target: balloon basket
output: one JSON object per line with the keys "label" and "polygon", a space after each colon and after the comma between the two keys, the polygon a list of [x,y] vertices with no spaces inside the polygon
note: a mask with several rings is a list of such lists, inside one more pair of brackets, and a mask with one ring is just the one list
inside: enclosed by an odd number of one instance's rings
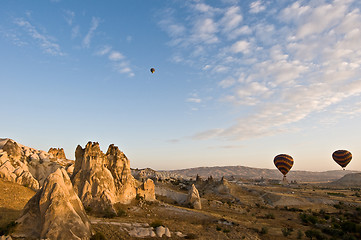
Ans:
{"label": "balloon basket", "polygon": [[289,183],[286,177],[287,176],[283,176],[282,183],[282,185],[289,185]]}

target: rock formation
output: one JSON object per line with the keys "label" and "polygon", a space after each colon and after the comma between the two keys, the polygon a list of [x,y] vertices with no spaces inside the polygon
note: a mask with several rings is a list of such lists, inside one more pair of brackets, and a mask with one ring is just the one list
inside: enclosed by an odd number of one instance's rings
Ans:
{"label": "rock formation", "polygon": [[190,189],[187,197],[186,204],[195,209],[201,209],[201,201],[198,190],[197,189],[193,183],[191,188],[192,189]]}
{"label": "rock formation", "polygon": [[230,185],[228,181],[223,177],[222,177],[219,184],[216,188],[216,191],[221,194],[228,194],[230,193],[230,189],[229,187]]}
{"label": "rock formation", "polygon": [[155,199],[155,187],[154,182],[150,179],[148,179],[142,183],[142,185],[137,188],[137,196],[142,197],[144,200],[149,201],[154,201]]}
{"label": "rock formation", "polygon": [[20,146],[14,141],[9,139],[4,145],[2,149],[4,149],[2,150],[8,153],[6,154],[14,160],[20,160],[21,156],[22,156],[22,152]]}
{"label": "rock formation", "polygon": [[12,236],[16,238],[34,239],[62,239],[66,240],[75,239],[90,239],[91,233],[91,226],[81,202],[74,190],[69,176],[63,168],[58,168],[55,172],[49,175],[45,181],[43,187],[37,192],[35,196],[31,198],[24,208],[22,216],[16,221],[20,224],[16,228]]}
{"label": "rock formation", "polygon": [[48,175],[60,167],[64,167],[71,170],[72,161],[65,159],[60,159],[61,152],[58,159],[53,157],[53,155],[43,151],[24,146],[10,139],[0,139],[0,178],[9,181],[15,182],[33,189],[36,190],[41,186]]}
{"label": "rock formation", "polygon": [[15,182],[22,185],[26,186],[34,190],[40,189],[39,188],[39,183],[33,176],[29,171],[28,167],[20,161],[19,160],[15,160],[15,161],[11,158],[9,158],[8,153],[0,149],[0,178],[7,181]]}
{"label": "rock formation", "polygon": [[[115,213],[114,204],[119,203],[126,204],[136,198],[137,188],[139,184],[133,177],[131,173],[129,161],[123,152],[111,143],[105,155],[100,149],[98,142],[88,142],[84,149],[78,145],[75,154],[76,158],[75,162],[74,171],[71,179],[75,190],[85,207],[90,207],[93,211],[98,212],[111,211]],[[147,181],[145,185],[138,192],[143,194],[147,198],[152,199],[154,195],[154,185],[152,181]]]}
{"label": "rock formation", "polygon": [[63,149],[64,148],[50,148],[48,152],[50,154],[54,157],[52,158],[58,159],[56,160],[62,159],[66,159],[65,153]]}

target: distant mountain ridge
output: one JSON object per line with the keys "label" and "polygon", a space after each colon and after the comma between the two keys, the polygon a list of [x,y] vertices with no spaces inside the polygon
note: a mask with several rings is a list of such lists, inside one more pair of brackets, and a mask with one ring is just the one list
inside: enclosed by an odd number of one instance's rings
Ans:
{"label": "distant mountain ridge", "polygon": [[[167,175],[176,175],[181,176],[184,178],[195,178],[197,174],[201,177],[206,178],[211,175],[213,178],[230,177],[232,176],[236,178],[255,179],[263,178],[268,179],[282,179],[282,174],[276,169],[272,169],[256,168],[241,166],[217,166],[215,167],[201,167],[185,169],[178,170],[162,171],[156,171],[160,174],[163,173]],[[303,171],[299,171],[295,170],[291,171],[287,174],[287,179],[290,181],[295,180],[301,182],[324,182],[333,181],[341,178],[347,174],[354,173],[361,173],[360,171],[338,170],[334,170],[321,172]]]}

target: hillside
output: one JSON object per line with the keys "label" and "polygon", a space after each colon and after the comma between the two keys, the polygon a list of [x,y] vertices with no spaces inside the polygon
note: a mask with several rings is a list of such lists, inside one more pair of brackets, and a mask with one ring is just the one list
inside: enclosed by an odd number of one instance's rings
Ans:
{"label": "hillside", "polygon": [[[282,174],[276,169],[272,169],[254,168],[242,166],[217,166],[215,167],[203,167],[166,171],[158,171],[158,173],[163,173],[167,175],[177,175],[181,176],[185,178],[195,178],[197,174],[203,178],[207,178],[208,176],[212,176],[213,178],[230,177],[232,176],[236,178],[255,179],[263,178],[270,179],[282,179]],[[347,174],[352,173],[358,173],[357,171],[339,170],[335,170],[331,171],[320,172],[302,171],[290,171],[287,176],[289,181],[295,180],[299,182],[324,182],[333,181],[339,179]]]}
{"label": "hillside", "polygon": [[351,173],[353,174],[348,174],[337,180],[329,184],[332,184],[330,185],[344,186],[348,186],[353,187],[351,186],[356,186],[360,187],[361,185],[361,173]]}
{"label": "hillside", "polygon": [[5,227],[9,222],[14,221],[19,217],[22,210],[27,202],[35,193],[34,191],[26,187],[20,185],[16,183],[4,181],[0,179],[0,228]]}

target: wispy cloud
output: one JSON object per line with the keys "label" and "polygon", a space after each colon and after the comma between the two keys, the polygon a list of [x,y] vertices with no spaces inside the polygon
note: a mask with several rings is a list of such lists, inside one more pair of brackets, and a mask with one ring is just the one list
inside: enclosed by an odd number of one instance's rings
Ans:
{"label": "wispy cloud", "polygon": [[73,20],[75,16],[75,12],[69,10],[65,10],[64,13],[64,18],[67,23],[67,24],[71,26],[73,24]]}
{"label": "wispy cloud", "polygon": [[100,19],[95,17],[92,18],[92,19],[90,28],[87,34],[86,35],[83,40],[83,46],[87,48],[91,47],[90,46],[91,40],[93,38],[95,30],[98,28],[100,21]]}
{"label": "wispy cloud", "polygon": [[104,46],[95,53],[97,55],[102,56],[107,54],[111,51],[112,47],[108,45],[107,45],[105,46]]}
{"label": "wispy cloud", "polygon": [[264,11],[265,11],[266,7],[263,5],[261,0],[259,0],[252,2],[250,5],[250,13],[258,13]]}
{"label": "wispy cloud", "polygon": [[122,55],[121,53],[117,51],[113,51],[109,54],[108,58],[109,56],[109,60],[114,61],[118,61],[122,59],[124,59],[123,53]]}
{"label": "wispy cloud", "polygon": [[[258,0],[251,3],[248,9],[240,9],[237,4],[222,8],[216,8],[199,1],[197,6],[189,5],[189,10],[199,12],[179,20],[172,16],[172,24],[184,26],[177,34],[169,34],[172,45],[177,50],[182,48],[182,55],[177,51],[179,61],[186,59],[189,64],[212,74],[216,91],[211,92],[220,95],[217,99],[224,104],[233,104],[233,108],[238,109],[240,113],[238,120],[228,127],[222,128],[207,129],[194,135],[194,139],[220,138],[234,140],[240,140],[299,130],[298,123],[316,115],[332,112],[332,107],[350,99],[361,96],[361,55],[359,44],[361,37],[361,12],[355,1],[293,1],[286,5]],[[351,111],[357,112],[355,103],[348,101]],[[196,103],[197,97],[189,97],[187,101]],[[277,14],[256,14],[270,10]],[[253,18],[245,18],[245,14],[252,14]],[[205,13],[205,9],[211,9],[209,13]]]}
{"label": "wispy cloud", "polygon": [[115,50],[114,51],[112,46],[106,45],[105,45],[95,52],[95,55],[102,56],[107,56],[107,57],[111,63],[114,70],[115,71],[122,74],[126,74],[130,77],[134,77],[135,75],[131,67],[129,62],[126,58],[121,52]]}
{"label": "wispy cloud", "polygon": [[201,99],[200,98],[196,98],[192,97],[191,98],[187,98],[186,101],[188,102],[197,103],[201,103]]}
{"label": "wispy cloud", "polygon": [[25,20],[21,18],[17,18],[19,19],[15,19],[14,23],[18,26],[25,30],[28,35],[39,44],[39,45],[43,50],[46,53],[56,56],[63,56],[64,54],[61,50],[59,44],[55,43],[55,42],[54,38],[42,33],[34,26],[28,21]]}

